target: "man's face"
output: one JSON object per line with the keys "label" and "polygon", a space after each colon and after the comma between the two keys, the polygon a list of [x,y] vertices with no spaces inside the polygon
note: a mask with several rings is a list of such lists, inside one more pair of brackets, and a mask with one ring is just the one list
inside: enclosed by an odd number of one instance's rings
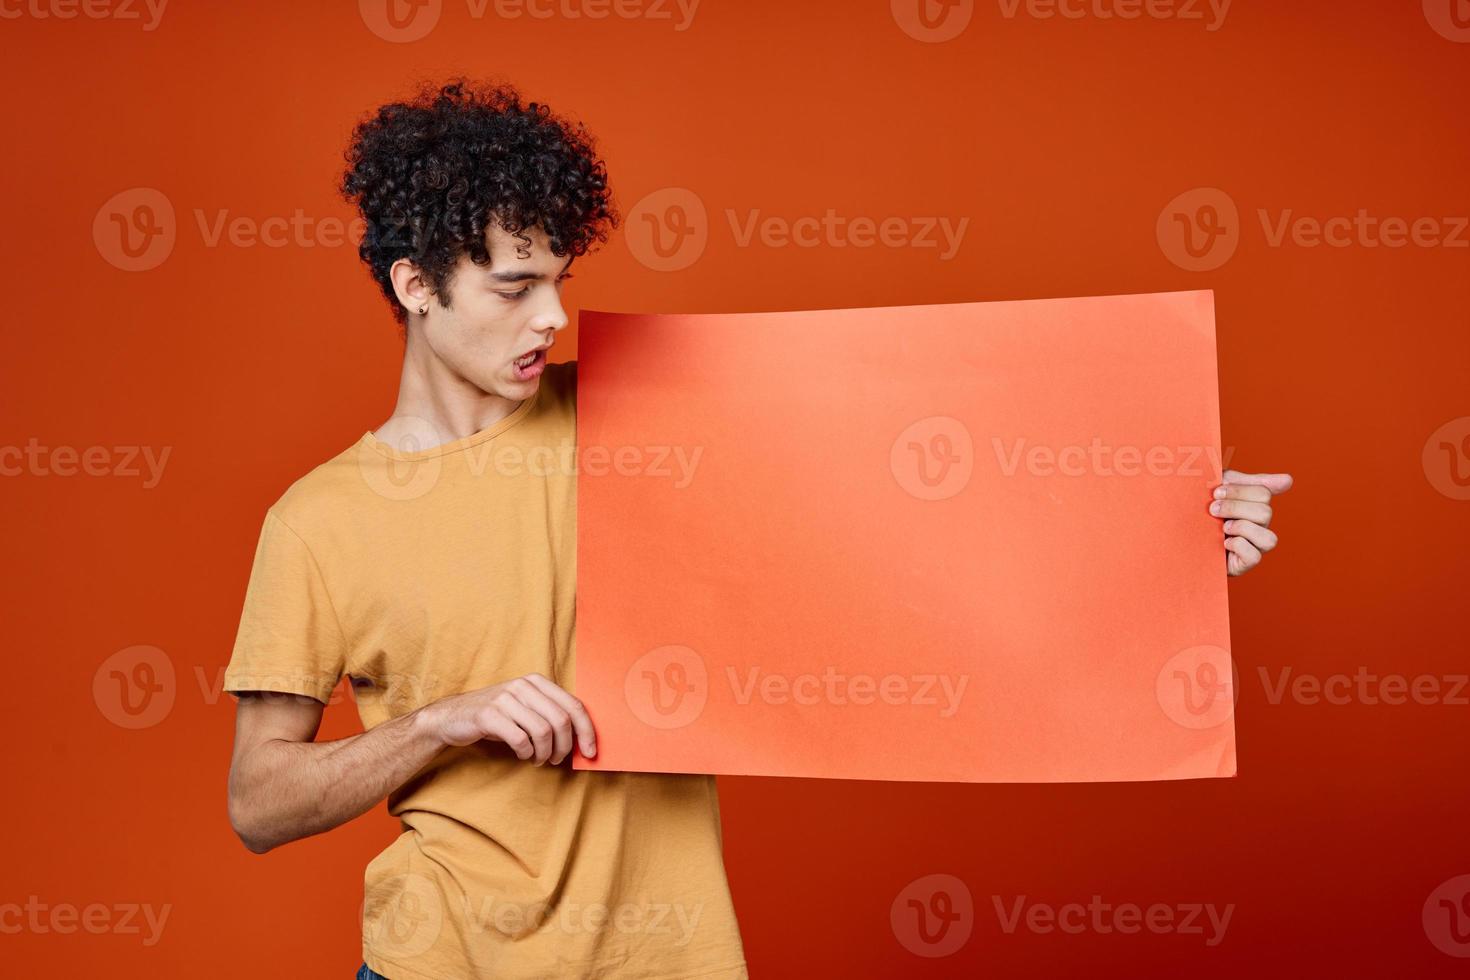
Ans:
{"label": "man's face", "polygon": [[[460,257],[449,289],[453,307],[446,308],[433,299],[423,325],[425,339],[435,355],[461,377],[484,392],[518,402],[535,393],[555,334],[569,324],[559,296],[573,257],[557,257],[550,252],[545,234],[540,228],[528,228],[520,235],[509,234],[493,224],[486,236],[492,262],[487,268],[476,265],[466,254]],[[536,351],[529,364],[522,357]]]}

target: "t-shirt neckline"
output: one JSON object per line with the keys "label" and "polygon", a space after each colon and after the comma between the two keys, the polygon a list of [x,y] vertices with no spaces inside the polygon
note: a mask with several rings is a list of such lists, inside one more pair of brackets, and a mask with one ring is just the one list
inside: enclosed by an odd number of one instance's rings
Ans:
{"label": "t-shirt neckline", "polygon": [[539,399],[544,383],[544,378],[532,395],[525,399],[510,413],[485,428],[462,438],[433,447],[412,452],[400,451],[391,444],[378,439],[371,430],[365,432],[360,442],[387,458],[405,461],[421,460],[449,454],[475,446],[499,435],[519,422],[530,412]]}

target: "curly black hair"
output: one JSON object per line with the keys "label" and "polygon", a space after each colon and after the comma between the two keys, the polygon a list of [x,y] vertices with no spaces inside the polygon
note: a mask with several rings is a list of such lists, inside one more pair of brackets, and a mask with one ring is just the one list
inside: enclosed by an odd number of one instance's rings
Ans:
{"label": "curly black hair", "polygon": [[522,232],[537,225],[545,232],[552,254],[582,256],[606,239],[619,220],[611,198],[605,166],[584,126],[557,118],[545,104],[523,101],[515,88],[507,84],[473,83],[460,76],[442,85],[426,85],[412,100],[384,105],[356,125],[346,154],[347,166],[339,187],[343,196],[356,205],[365,225],[358,251],[402,325],[407,315],[395,293],[388,271],[400,257],[412,260],[441,303],[448,307],[454,267],[462,253],[482,267],[491,263],[484,234],[491,223],[520,238],[523,258],[530,241]]}

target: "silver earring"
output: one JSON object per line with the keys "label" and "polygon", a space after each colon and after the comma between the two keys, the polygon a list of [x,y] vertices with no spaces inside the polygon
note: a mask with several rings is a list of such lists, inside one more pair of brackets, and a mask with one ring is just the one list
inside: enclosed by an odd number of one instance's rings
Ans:
{"label": "silver earring", "polygon": [[427,306],[421,306],[418,311],[420,315],[426,315],[427,311]]}

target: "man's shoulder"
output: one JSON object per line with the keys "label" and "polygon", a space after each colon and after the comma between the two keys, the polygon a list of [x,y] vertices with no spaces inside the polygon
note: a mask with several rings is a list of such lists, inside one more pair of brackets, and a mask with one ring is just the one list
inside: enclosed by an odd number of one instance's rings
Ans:
{"label": "man's shoulder", "polygon": [[269,508],[268,514],[281,521],[298,534],[305,534],[342,513],[362,493],[372,493],[375,470],[369,468],[369,461],[364,459],[365,451],[371,457],[366,434],[344,450],[316,466],[293,482]]}
{"label": "man's shoulder", "polygon": [[[432,460],[419,465],[401,462],[395,464],[375,449],[370,434],[365,434],[338,454],[318,465],[292,483],[270,508],[268,512],[299,534],[308,534],[340,519],[347,513],[356,510],[353,504],[388,499],[411,499],[419,487],[418,481],[432,479],[434,468]],[[578,361],[547,363],[541,382],[541,410],[552,416],[575,417]]]}

